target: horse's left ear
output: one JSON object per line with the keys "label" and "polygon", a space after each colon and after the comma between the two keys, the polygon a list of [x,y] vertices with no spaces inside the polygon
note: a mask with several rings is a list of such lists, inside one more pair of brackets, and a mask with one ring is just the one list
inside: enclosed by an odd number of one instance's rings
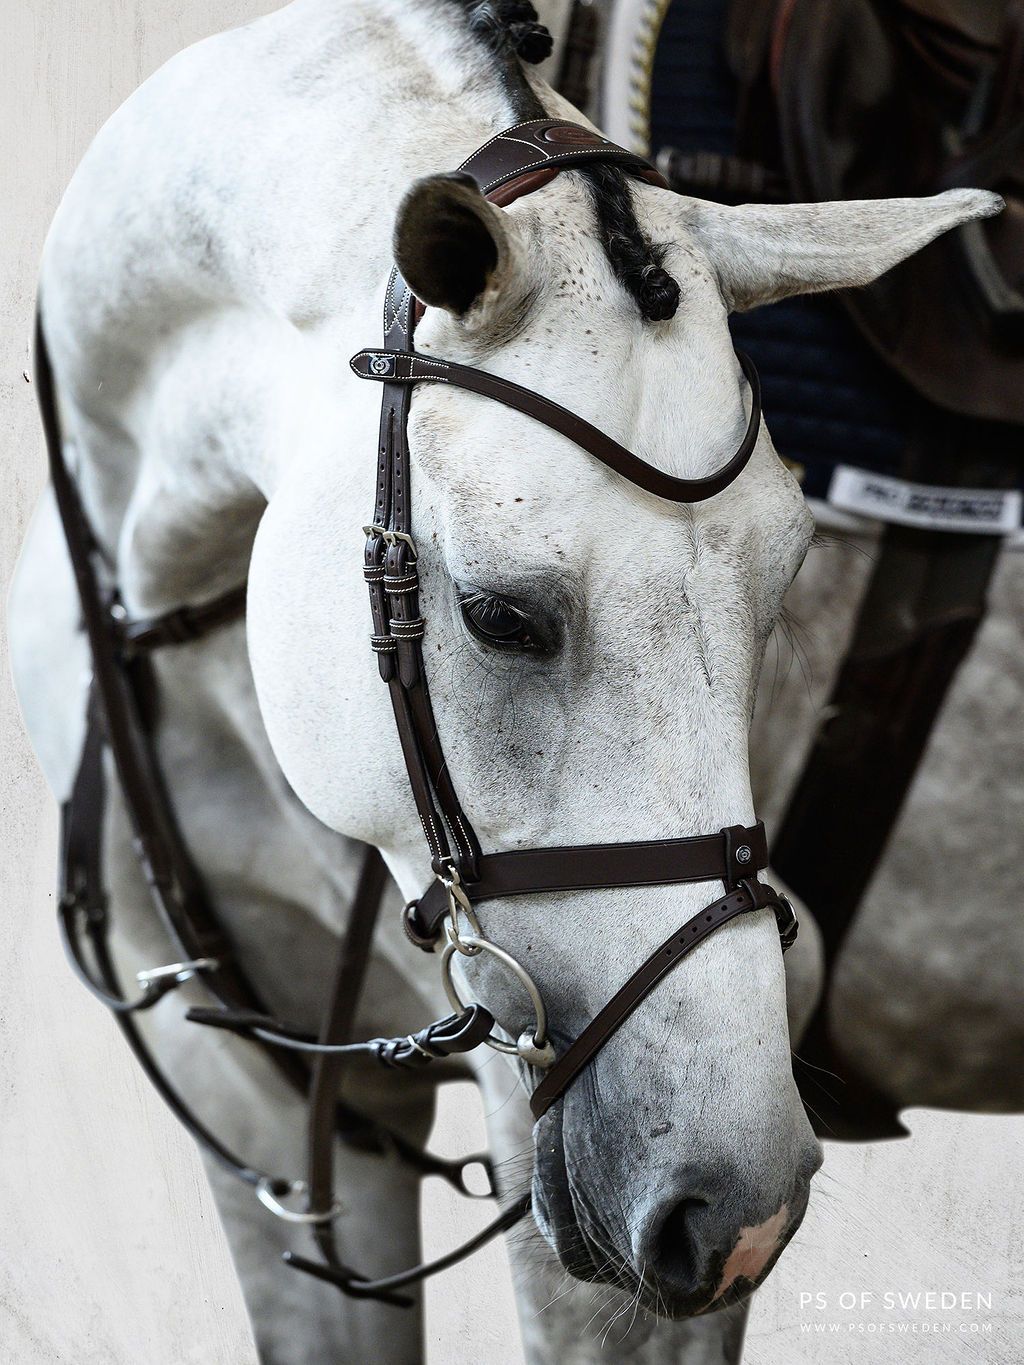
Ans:
{"label": "horse's left ear", "polygon": [[525,260],[514,221],[484,198],[472,177],[460,173],[428,176],[413,184],[399,207],[392,244],[396,263],[415,296],[428,306],[441,308],[470,325],[479,325],[492,318],[497,309],[521,292],[513,287],[516,277],[525,278]]}
{"label": "horse's left ear", "polygon": [[905,198],[801,204],[724,206],[692,199],[686,209],[687,225],[695,232],[717,272],[725,301],[731,310],[743,311],[790,296],[866,285],[956,225],[997,214],[1004,205],[1000,196],[984,190],[956,189],[929,198]]}

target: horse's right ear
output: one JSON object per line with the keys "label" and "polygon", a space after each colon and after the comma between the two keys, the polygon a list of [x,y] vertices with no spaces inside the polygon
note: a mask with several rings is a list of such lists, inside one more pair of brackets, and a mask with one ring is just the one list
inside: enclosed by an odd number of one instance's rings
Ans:
{"label": "horse's right ear", "polygon": [[403,199],[397,215],[393,243],[395,262],[415,296],[428,306],[441,308],[471,327],[481,325],[522,291],[514,287],[515,279],[525,280],[525,256],[514,221],[486,200],[471,176],[458,173],[432,175],[415,182]]}
{"label": "horse's right ear", "polygon": [[686,202],[688,225],[695,230],[717,272],[727,307],[736,310],[749,309],[794,295],[865,286],[951,228],[998,213],[1005,206],[999,195],[982,190],[956,189],[929,197],[771,205],[747,204],[731,207],[694,199]]}

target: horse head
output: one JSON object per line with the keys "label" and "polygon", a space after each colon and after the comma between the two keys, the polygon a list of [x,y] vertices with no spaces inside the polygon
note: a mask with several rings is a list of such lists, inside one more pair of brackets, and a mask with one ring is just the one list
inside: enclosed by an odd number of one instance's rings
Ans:
{"label": "horse head", "polygon": [[[780,606],[812,537],[812,516],[764,427],[745,472],[716,497],[681,506],[635,486],[542,423],[442,382],[415,390],[408,426],[425,666],[446,766],[485,850],[665,839],[753,823],[746,740],[759,670]],[[960,190],[930,199],[725,209],[614,174],[560,177],[505,209],[493,205],[463,176],[429,176],[410,187],[396,215],[394,257],[425,312],[416,331],[416,352],[484,369],[563,404],[659,469],[685,479],[709,475],[729,459],[747,427],[752,396],[730,339],[728,314],[794,294],[866,284],[951,226],[998,209],[995,196]],[[793,1083],[782,956],[772,914],[762,910],[725,924],[652,992],[534,1129],[533,1210],[542,1233],[574,1276],[622,1284],[667,1315],[684,1316],[726,1303],[762,1279],[801,1219],[820,1154]],[[373,388],[341,377],[308,422],[310,441],[274,491],[257,538],[250,581],[249,644],[264,717],[279,761],[299,796],[325,824],[380,847],[406,896],[416,898],[431,875],[387,696],[371,653],[358,530],[372,504],[378,417]],[[677,884],[525,894],[481,907],[488,937],[527,968],[543,996],[556,1051],[578,1035],[637,964],[718,890]],[[514,1040],[534,1019],[521,984],[490,956],[460,957],[455,970],[462,997],[482,1000]],[[350,320],[353,346],[376,340],[377,325],[364,309]],[[521,1059],[515,1062],[526,1093],[538,1078]]]}

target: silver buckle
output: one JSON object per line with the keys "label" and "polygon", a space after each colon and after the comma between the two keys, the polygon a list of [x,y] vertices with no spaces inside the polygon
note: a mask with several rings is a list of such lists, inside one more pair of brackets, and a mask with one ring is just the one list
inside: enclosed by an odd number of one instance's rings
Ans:
{"label": "silver buckle", "polygon": [[448,871],[438,872],[434,875],[447,892],[449,915],[446,927],[446,932],[450,942],[462,953],[467,956],[476,956],[480,952],[480,948],[468,947],[462,941],[459,930],[459,915],[460,911],[467,917],[473,936],[483,938],[483,931],[473,906],[463,886],[458,870],[453,863],[448,862]]}
{"label": "silver buckle", "polygon": [[362,528],[365,536],[377,535],[381,537],[389,547],[400,541],[407,545],[414,562],[418,559],[417,547],[413,538],[410,534],[396,531],[374,524],[369,524]]}
{"label": "silver buckle", "polygon": [[787,951],[795,941],[798,935],[799,927],[799,921],[795,910],[788,896],[779,892],[777,899],[777,903],[784,912],[785,918],[776,913],[777,925],[783,952]]}

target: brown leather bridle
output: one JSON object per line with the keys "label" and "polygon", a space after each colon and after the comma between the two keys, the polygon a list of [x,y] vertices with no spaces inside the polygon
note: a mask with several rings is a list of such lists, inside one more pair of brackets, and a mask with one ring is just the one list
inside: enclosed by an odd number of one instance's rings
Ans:
{"label": "brown leather bridle", "polygon": [[[542,1117],[666,973],[710,933],[738,915],[770,906],[776,912],[784,949],[795,936],[796,921],[789,903],[755,876],[768,862],[763,826],[733,827],[711,835],[663,841],[603,844],[485,854],[460,803],[441,747],[429,695],[422,646],[426,625],[419,613],[419,568],[411,517],[410,456],[407,428],[411,390],[414,384],[445,383],[496,400],[569,438],[619,476],[659,498],[676,503],[702,502],[726,489],[746,467],[756,445],[761,419],[759,384],[751,361],[739,357],[752,395],[747,430],[734,456],[716,472],[703,478],[678,479],[645,462],[585,420],[544,396],[482,370],[414,352],[413,339],[418,312],[415,298],[396,268],[389,279],[384,316],[384,348],[361,350],[350,361],[356,375],[383,384],[374,517],[367,529],[363,574],[368,583],[380,674],[389,687],[404,758],[437,881],[406,913],[406,925],[415,942],[432,949],[445,922],[449,940],[446,952],[467,951],[458,925],[465,916],[475,929],[468,955],[478,952],[483,935],[474,907],[499,897],[555,891],[714,881],[724,882],[725,894],[690,919],[638,969],[557,1061],[544,1036],[524,1035],[517,1047],[524,1060],[547,1071],[530,1100],[535,1118]],[[485,195],[504,205],[537,188],[536,172],[598,161],[617,163],[648,179],[661,180],[647,163],[581,126],[545,118],[518,125],[483,146],[458,168],[472,177]]]}
{"label": "brown leather bridle", "polygon": [[[760,393],[753,364],[740,356],[752,400],[747,431],[734,457],[706,479],[679,479],[659,471],[556,402],[487,372],[413,352],[418,303],[395,269],[386,292],[383,348],[360,351],[350,362],[357,376],[383,384],[376,500],[365,543],[364,562],[380,675],[388,685],[409,780],[427,841],[435,881],[404,913],[411,940],[431,952],[445,936],[441,969],[456,1012],[406,1037],[353,1042],[352,1034],[387,872],[376,849],[367,849],[342,940],[332,990],[316,1037],[267,1014],[233,949],[181,834],[160,770],[154,739],[152,650],[189,644],[243,615],[245,586],[205,603],[135,622],[127,616],[65,458],[53,378],[41,321],[37,327],[36,376],[53,484],[93,662],[85,740],[71,796],[62,809],[60,927],[70,962],[83,982],[115,1015],[136,1056],[176,1116],[219,1164],[250,1184],[266,1207],[285,1221],[310,1225],[324,1262],[285,1253],[284,1260],[354,1296],[407,1305],[399,1291],[464,1258],[526,1213],[529,1195],[517,1199],[481,1233],[439,1260],[374,1280],[342,1264],[334,1244],[334,1139],[396,1156],[423,1174],[439,1174],[467,1194],[466,1168],[487,1158],[447,1162],[419,1149],[338,1097],[341,1069],[352,1056],[368,1057],[390,1068],[416,1068],[489,1042],[544,1073],[530,1100],[535,1118],[544,1115],[659,982],[708,935],[738,915],[771,907],[785,951],[797,935],[789,901],[756,878],[769,859],[762,824],[677,839],[484,853],[455,792],[431,707],[422,647],[426,626],[419,612],[420,571],[413,534],[407,422],[413,385],[442,382],[493,398],[566,436],[625,480],[670,503],[693,503],[712,497],[738,478],[754,450],[760,426]],[[477,907],[495,899],[557,891],[690,883],[722,881],[725,893],[689,919],[642,964],[559,1058],[548,1038],[542,994],[522,965],[484,935]],[[163,1075],[133,1019],[192,978],[206,986],[218,1004],[187,1011],[188,1020],[232,1031],[263,1046],[281,1071],[309,1097],[309,1181],[277,1179],[236,1157],[200,1120]],[[109,919],[102,860],[106,752],[112,757],[154,909],[180,960],[139,974],[140,994],[126,999],[108,947]],[[461,166],[494,204],[506,205],[575,165],[610,161],[653,183],[664,183],[650,165],[585,128],[554,118],[519,124],[492,139]],[[494,1034],[494,1018],[481,1004],[462,1005],[451,975],[453,958],[493,954],[527,987],[536,1021],[513,1045]],[[297,1193],[307,1200],[300,1212],[282,1201]]]}

